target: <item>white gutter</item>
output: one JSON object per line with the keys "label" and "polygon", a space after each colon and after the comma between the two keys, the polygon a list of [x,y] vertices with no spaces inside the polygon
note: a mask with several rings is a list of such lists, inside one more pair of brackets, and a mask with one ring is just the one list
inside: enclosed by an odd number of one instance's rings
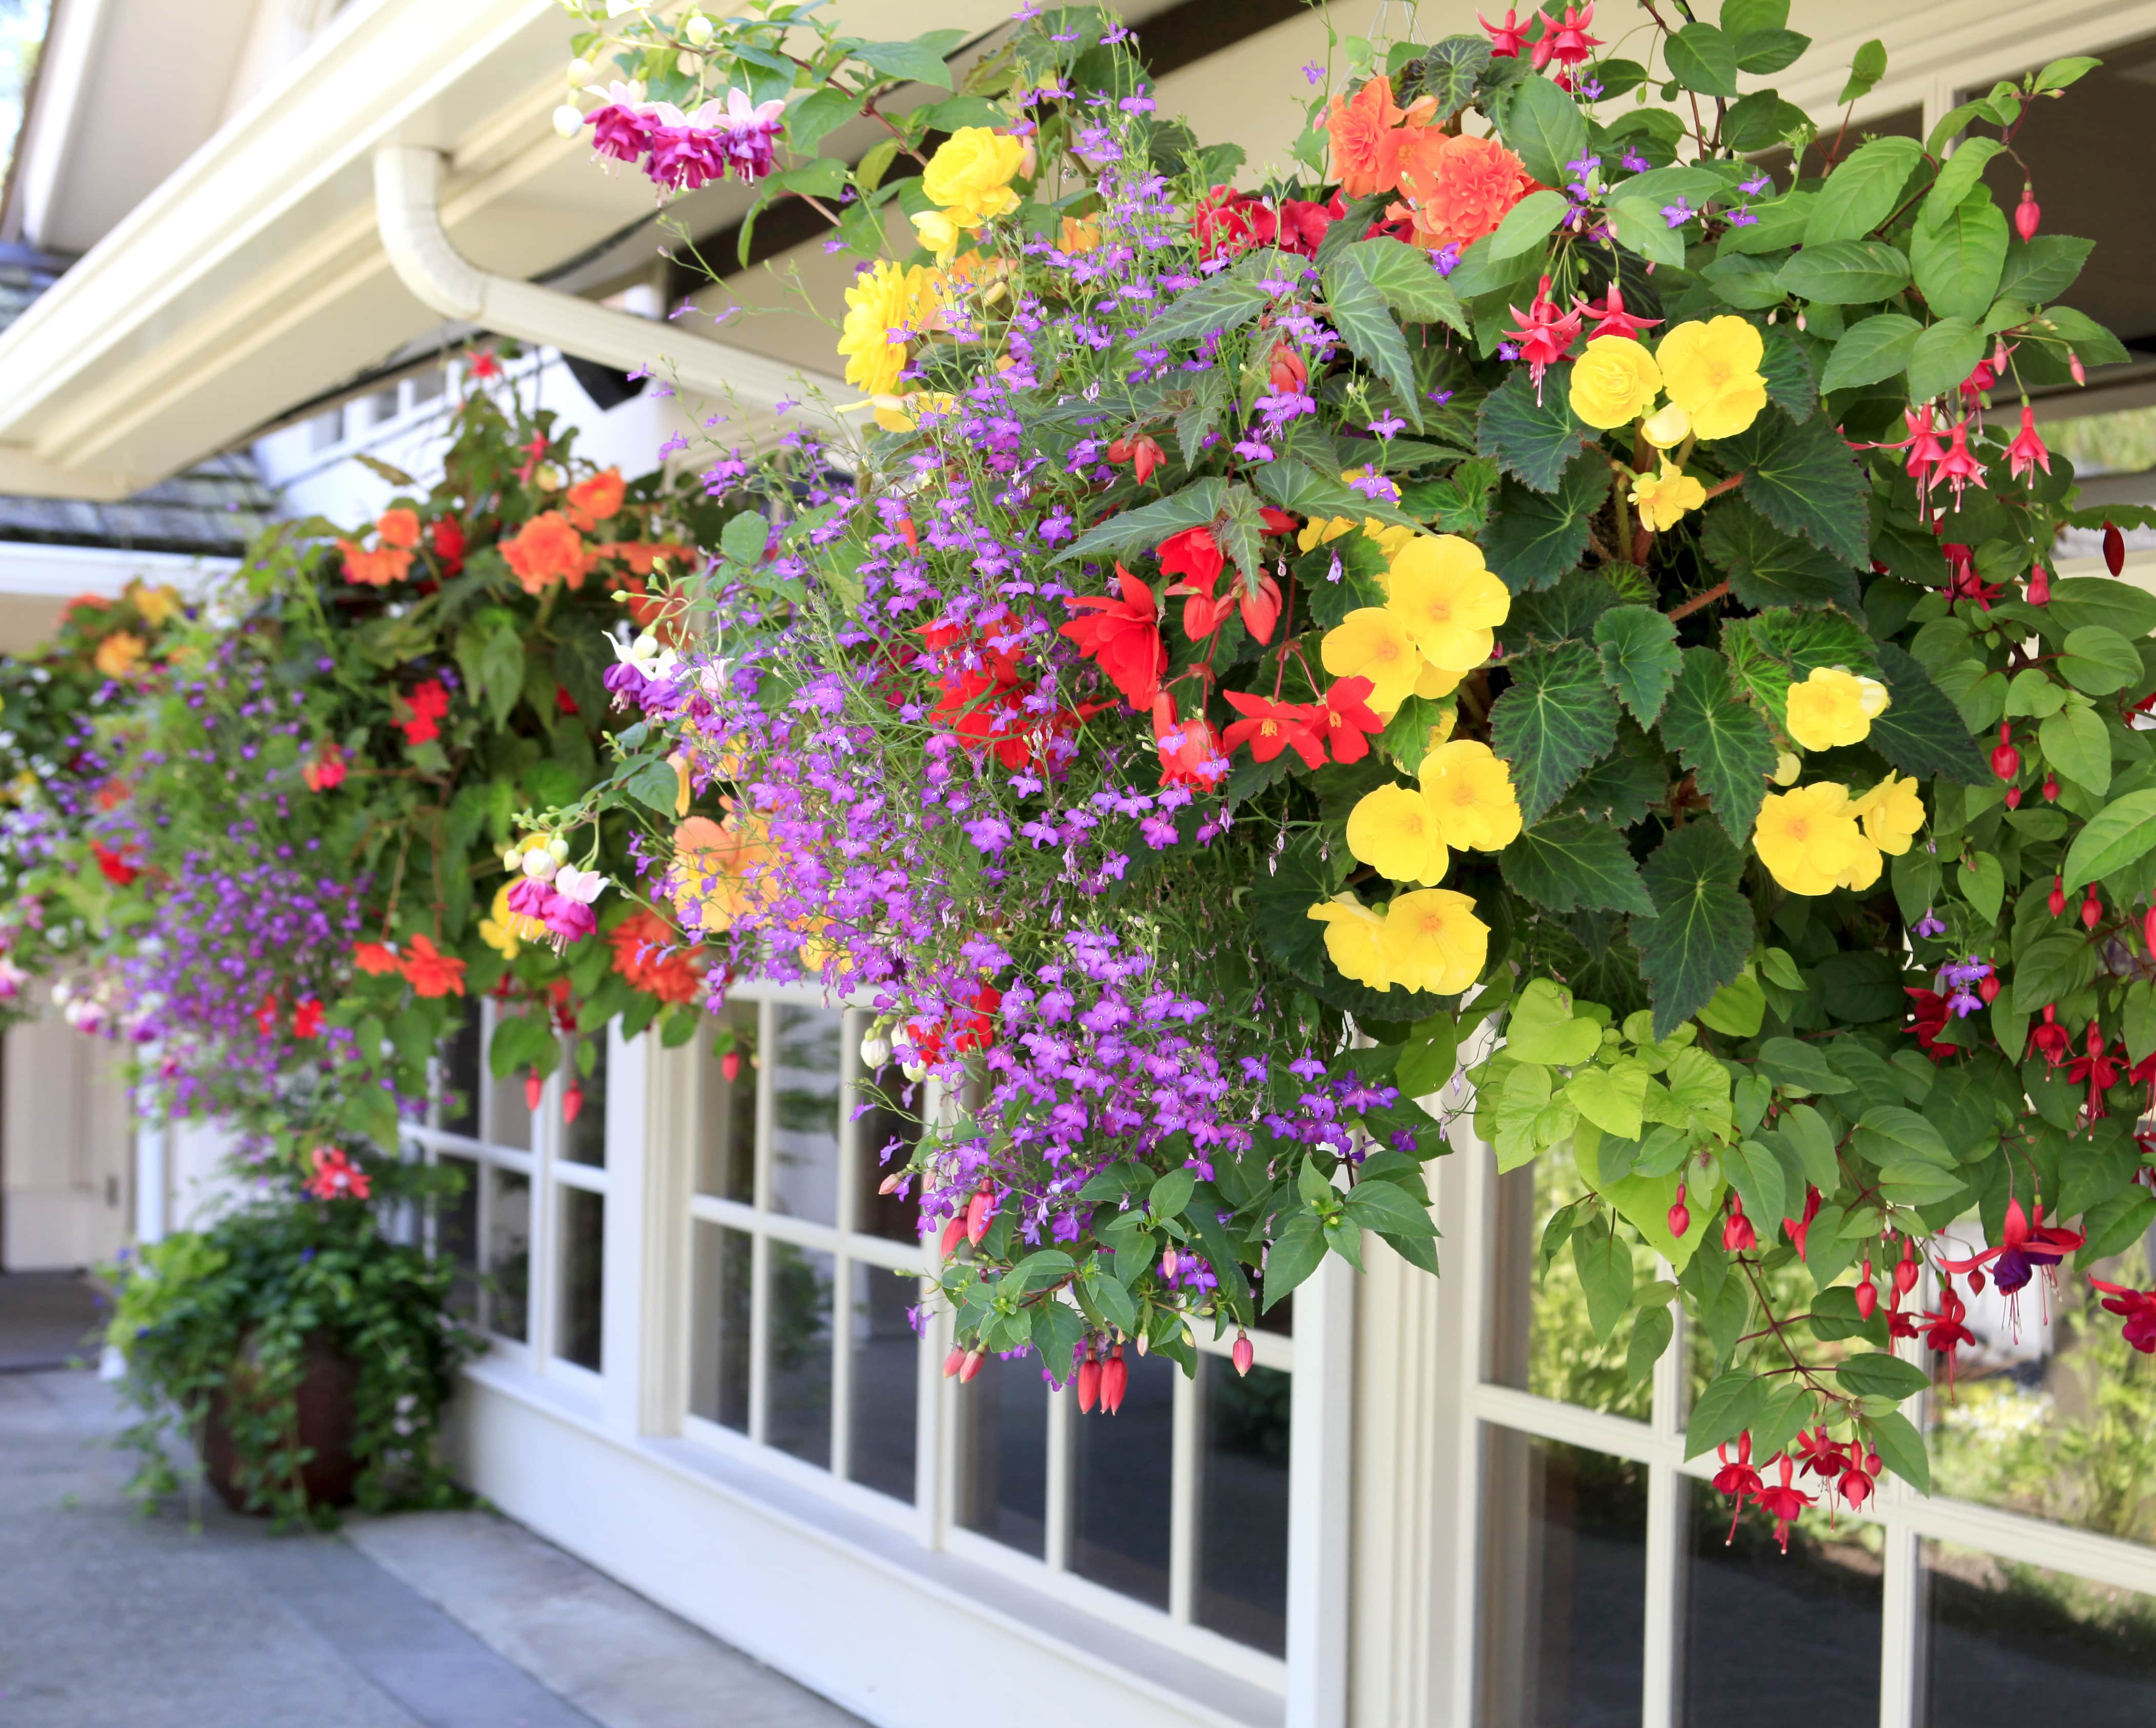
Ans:
{"label": "white gutter", "polygon": [[673,381],[685,393],[731,401],[736,407],[732,428],[752,436],[779,425],[778,403],[794,404],[793,414],[826,419],[827,409],[806,399],[813,387],[834,403],[850,393],[835,380],[785,367],[782,362],[596,304],[567,293],[480,269],[454,249],[439,213],[444,157],[426,146],[383,144],[372,155],[377,223],[383,249],[400,280],[432,311],[499,334],[630,372],[644,368]]}

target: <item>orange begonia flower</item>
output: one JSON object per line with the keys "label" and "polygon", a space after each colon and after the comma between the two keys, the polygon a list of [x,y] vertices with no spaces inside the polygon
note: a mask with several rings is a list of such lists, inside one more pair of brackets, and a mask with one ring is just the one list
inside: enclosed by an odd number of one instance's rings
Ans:
{"label": "orange begonia flower", "polygon": [[625,496],[625,484],[618,469],[609,468],[570,488],[566,496],[566,510],[569,520],[581,531],[587,532],[619,513]]}
{"label": "orange begonia flower", "polygon": [[1404,202],[1389,209],[1389,218],[1411,217],[1416,244],[1431,248],[1449,244],[1463,248],[1495,230],[1514,206],[1537,186],[1519,157],[1493,139],[1466,136],[1452,136],[1432,128],[1405,133],[1399,153],[1398,188]]}
{"label": "orange begonia flower", "polygon": [[578,589],[597,562],[596,554],[568,519],[559,511],[548,511],[532,517],[516,536],[501,541],[500,550],[526,593],[536,596],[557,582],[566,582],[572,590]]}
{"label": "orange begonia flower", "polygon": [[1351,99],[1335,96],[1326,120],[1334,166],[1342,195],[1352,200],[1397,189],[1403,151],[1424,128],[1434,105],[1431,99],[1423,98],[1404,110],[1394,105],[1389,78],[1381,74],[1369,79]]}
{"label": "orange begonia flower", "polygon": [[92,655],[92,664],[97,671],[108,679],[122,679],[131,674],[147,645],[143,637],[125,630],[114,632],[100,640]]}
{"label": "orange begonia flower", "polygon": [[400,971],[421,998],[436,998],[447,994],[465,995],[463,960],[440,952],[425,935],[414,935],[400,961]]}
{"label": "orange begonia flower", "polygon": [[752,896],[767,902],[778,898],[782,886],[770,873],[778,856],[762,820],[744,821],[732,813],[724,824],[701,816],[687,818],[675,830],[675,859],[668,879],[670,895],[687,928],[709,932],[726,931],[753,907]]}
{"label": "orange begonia flower", "polygon": [[665,1003],[685,1003],[696,999],[702,989],[701,956],[683,950],[684,937],[650,911],[639,910],[614,928],[608,938],[614,954],[614,968],[633,987],[656,996]]}
{"label": "orange begonia flower", "polygon": [[410,551],[388,546],[372,551],[362,549],[351,541],[340,539],[336,542],[343,556],[343,572],[347,582],[380,587],[406,577],[413,556]]}
{"label": "orange begonia flower", "polygon": [[611,541],[598,543],[593,549],[595,556],[601,559],[617,559],[626,563],[637,576],[649,575],[660,558],[685,561],[691,556],[688,548],[672,544],[635,541]]}
{"label": "orange begonia flower", "polygon": [[363,941],[355,944],[353,951],[354,964],[361,972],[372,976],[381,976],[398,972],[401,968],[398,956],[391,947],[381,943]]}
{"label": "orange begonia flower", "polygon": [[383,546],[409,551],[418,546],[421,534],[419,519],[411,509],[398,507],[384,511],[377,520],[377,537]]}

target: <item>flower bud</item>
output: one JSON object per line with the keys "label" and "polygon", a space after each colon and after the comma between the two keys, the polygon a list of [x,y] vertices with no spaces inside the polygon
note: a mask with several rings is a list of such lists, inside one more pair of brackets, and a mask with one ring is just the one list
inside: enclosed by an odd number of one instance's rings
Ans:
{"label": "flower bud", "polygon": [[2086,368],[2078,353],[2069,349],[2069,372],[2073,382],[2078,386],[2085,386],[2087,382]]}
{"label": "flower bud", "polygon": [[2102,910],[2101,901],[2092,885],[2086,892],[2084,900],[2080,908],[2080,917],[2086,929],[2093,931],[2101,920]]}
{"label": "flower bud", "polygon": [[2063,914],[2066,901],[2062,883],[2062,875],[2055,873],[2054,886],[2046,897],[2046,905],[2051,916],[2056,918]]}
{"label": "flower bud", "polygon": [[967,1354],[962,1364],[957,1377],[962,1384],[970,1382],[978,1373],[985,1360],[985,1351],[978,1346]]}
{"label": "flower bud", "polygon": [[711,20],[701,14],[693,14],[685,23],[682,28],[682,35],[691,45],[700,48],[706,46],[713,39],[716,31]]}
{"label": "flower bud", "polygon": [[2051,588],[2050,579],[2044,567],[2040,564],[2033,567],[2025,589],[2025,597],[2029,604],[2040,607],[2047,605],[2051,598]]}
{"label": "flower bud", "polygon": [[2153,905],[2144,915],[2143,928],[2144,941],[2149,951],[2152,959],[2156,959],[2156,905]]}
{"label": "flower bud", "polygon": [[1178,1249],[1171,1244],[1163,1252],[1161,1263],[1162,1275],[1171,1281],[1175,1279],[1180,1263],[1180,1259]]}
{"label": "flower bud", "polygon": [[1149,1338],[1147,1332],[1142,1330],[1135,1336],[1134,1342],[1137,1353],[1142,1356],[1149,1354]]}
{"label": "flower bud", "polygon": [[1642,435],[1649,444],[1658,450],[1671,449],[1681,443],[1691,430],[1688,413],[1672,403],[1644,421],[1640,428]]}
{"label": "flower bud", "polygon": [[1913,1238],[1905,1238],[1902,1259],[1896,1267],[1893,1276],[1897,1295],[1907,1295],[1915,1288],[1921,1270],[1915,1257]]}
{"label": "flower bud", "polygon": [[1972,1295],[1980,1295],[1986,1285],[1986,1276],[1980,1268],[1972,1270],[1968,1276],[1968,1283]]}
{"label": "flower bud", "polygon": [[2103,523],[2102,536],[2102,552],[2107,570],[2115,578],[2123,573],[2125,554],[2123,533],[2112,522],[2107,520]]}
{"label": "flower bud", "polygon": [[947,1356],[942,1370],[945,1378],[957,1377],[963,1364],[966,1352],[962,1346],[954,1345]]}
{"label": "flower bud", "polygon": [[521,873],[524,854],[520,848],[513,846],[506,849],[503,854],[504,869],[511,873]]}
{"label": "flower bud", "polygon": [[536,1068],[528,1072],[525,1081],[524,1090],[527,1110],[535,1112],[538,1110],[543,1095],[544,1082]]}
{"label": "flower bud", "polygon": [[1079,1365],[1075,1377],[1078,1406],[1081,1413],[1090,1413],[1100,1397],[1102,1377],[1102,1366],[1089,1348],[1086,1359]]}
{"label": "flower bud", "polygon": [[1231,1351],[1231,1359],[1239,1376],[1246,1376],[1254,1364],[1255,1346],[1245,1332],[1240,1331]]}
{"label": "flower bud", "polygon": [[1873,1282],[1871,1263],[1867,1256],[1864,1261],[1863,1277],[1855,1291],[1855,1303],[1861,1318],[1868,1321],[1876,1310],[1878,1300],[1878,1291]]}
{"label": "flower bud", "polygon": [[583,85],[594,76],[595,69],[592,63],[581,57],[572,58],[568,64],[566,73],[567,82],[572,85]]}
{"label": "flower bud", "polygon": [[952,1257],[965,1233],[965,1218],[963,1213],[952,1218],[944,1227],[940,1241],[940,1256],[947,1260]]}
{"label": "flower bud", "polygon": [[581,109],[572,103],[564,103],[556,107],[552,115],[552,128],[564,140],[574,140],[584,128],[585,116]]}
{"label": "flower bud", "polygon": [[901,1168],[886,1177],[879,1185],[878,1191],[879,1195],[886,1197],[896,1192],[907,1179],[908,1172]]}
{"label": "flower bud", "polygon": [[546,849],[557,863],[565,862],[569,855],[569,844],[565,837],[557,833],[548,840]]}
{"label": "flower bud", "polygon": [[1127,1383],[1127,1366],[1123,1358],[1122,1345],[1111,1346],[1108,1360],[1101,1365],[1100,1388],[1101,1407],[1104,1413],[1116,1414],[1124,1398]]}
{"label": "flower bud", "polygon": [[968,1241],[976,1245],[981,1243],[996,1212],[995,1200],[987,1188],[983,1187],[972,1197],[964,1215],[964,1232]]}
{"label": "flower bud", "polygon": [[2038,230],[2041,215],[2041,208],[2034,197],[2032,183],[2025,180],[2024,190],[2013,217],[2015,230],[2025,244],[2032,240]]}
{"label": "flower bud", "polygon": [[1691,1221],[1688,1208],[1681,1199],[1671,1205],[1668,1211],[1666,1220],[1667,1227],[1671,1236],[1681,1239],[1689,1232]]}
{"label": "flower bud", "polygon": [[2008,788],[2005,795],[2005,804],[2009,810],[2016,809],[2022,800],[2022,789],[2017,786],[2012,786]]}
{"label": "flower bud", "polygon": [[740,1076],[742,1063],[741,1053],[736,1049],[730,1049],[721,1054],[720,1064],[722,1077],[730,1084],[736,1083]]}
{"label": "flower bud", "polygon": [[562,1100],[562,1116],[565,1126],[572,1125],[580,1113],[584,1101],[584,1095],[580,1082],[572,1079],[563,1091]]}
{"label": "flower bud", "polygon": [[531,482],[536,489],[543,492],[559,491],[566,483],[566,475],[559,466],[552,463],[542,463],[534,471]]}
{"label": "flower bud", "polygon": [[2041,788],[2042,795],[2046,802],[2056,802],[2060,794],[2060,787],[2056,773],[2048,773]]}
{"label": "flower bud", "polygon": [[863,1037],[860,1046],[860,1059],[864,1069],[872,1074],[881,1069],[890,1062],[893,1048],[888,1038],[873,1033]]}
{"label": "flower bud", "polygon": [[1987,1006],[1994,1002],[1999,994],[2001,987],[1995,972],[1979,982],[1977,987],[1979,997]]}
{"label": "flower bud", "polygon": [[1274,392],[1281,394],[1302,392],[1308,382],[1308,367],[1302,357],[1291,344],[1285,341],[1276,343],[1270,357],[1269,377]]}

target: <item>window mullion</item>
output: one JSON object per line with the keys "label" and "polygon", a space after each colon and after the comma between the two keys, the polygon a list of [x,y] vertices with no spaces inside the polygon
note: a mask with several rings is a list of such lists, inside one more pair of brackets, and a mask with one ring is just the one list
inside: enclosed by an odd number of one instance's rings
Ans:
{"label": "window mullion", "polygon": [[[1200,1390],[1197,1380],[1178,1371],[1174,1377],[1172,1420],[1169,1613],[1178,1623],[1189,1623],[1194,1616],[1202,1412]],[[1201,1361],[1199,1370],[1201,1374],[1219,1370]]]}
{"label": "window mullion", "polygon": [[1046,1486],[1043,1561],[1051,1572],[1065,1572],[1070,1568],[1073,1515],[1075,1437],[1075,1423],[1079,1418],[1074,1386],[1050,1392],[1045,1454]]}
{"label": "window mullion", "polygon": [[749,1438],[761,1444],[766,1442],[766,1410],[768,1385],[769,1268],[769,1238],[760,1231],[752,1236],[750,1330]]}
{"label": "window mullion", "polygon": [[843,1234],[833,1261],[833,1289],[829,1321],[831,1331],[830,1469],[839,1480],[851,1480],[850,1437],[852,1431],[851,1412],[855,1295],[852,1280],[853,1264]]}
{"label": "window mullion", "polygon": [[[1688,1557],[1689,1485],[1676,1465],[1686,1423],[1687,1323],[1681,1300],[1672,1303],[1672,1339],[1653,1372],[1651,1423],[1661,1455],[1649,1463],[1641,1728],[1675,1728],[1680,1716],[1686,1576]],[[1674,1275],[1666,1263],[1661,1264],[1656,1276],[1666,1279]]]}

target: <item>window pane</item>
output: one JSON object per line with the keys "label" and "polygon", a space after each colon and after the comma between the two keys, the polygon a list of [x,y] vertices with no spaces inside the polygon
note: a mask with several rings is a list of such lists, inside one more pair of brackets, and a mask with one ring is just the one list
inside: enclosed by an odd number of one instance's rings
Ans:
{"label": "window pane", "polygon": [[[562,1154],[567,1161],[598,1167],[605,1165],[607,1092],[607,1037],[603,1033],[570,1043],[567,1052],[563,1083],[564,1092],[572,1081],[581,1086],[582,1101],[573,1121],[565,1122]],[[593,1052],[591,1074],[579,1076],[576,1066],[582,1049]]]}
{"label": "window pane", "polygon": [[915,1500],[919,1343],[909,1313],[920,1299],[917,1278],[857,1263],[850,1267],[850,1476],[855,1481],[910,1504]]}
{"label": "window pane", "polygon": [[831,1325],[834,1262],[830,1254],[774,1240],[768,1244],[768,1294],[767,1382],[764,1438],[768,1444],[826,1469],[830,1463],[832,1353]]}
{"label": "window pane", "polygon": [[[919,1239],[919,1184],[911,1184],[904,1195],[885,1195],[877,1192],[886,1177],[905,1164],[918,1136],[918,1124],[908,1115],[880,1101],[870,1101],[870,1107],[855,1120],[855,1228],[864,1233],[891,1240],[913,1242]],[[911,1089],[897,1066],[891,1064],[880,1071],[864,1090],[864,1099],[906,1101],[911,1090],[916,1105],[919,1103],[917,1090]],[[855,1031],[865,1023],[865,1017],[856,1016],[852,1024]],[[886,1159],[885,1148],[896,1141]]]}
{"label": "window pane", "polygon": [[557,1355],[596,1372],[602,1370],[604,1196],[558,1184],[562,1222],[562,1284]]}
{"label": "window pane", "polygon": [[1644,1679],[1646,1504],[1645,1467],[1630,1461],[1495,1427],[1485,1428],[1481,1541],[1481,1723],[1490,1728],[1619,1728],[1640,1722]]}
{"label": "window pane", "polygon": [[442,368],[429,369],[415,375],[412,381],[414,403],[428,403],[439,399],[444,392],[445,376]]}
{"label": "window pane", "polygon": [[479,1208],[480,1171],[475,1161],[444,1154],[438,1156],[439,1167],[459,1177],[462,1185],[456,1195],[435,1202],[435,1254],[454,1268],[449,1300],[452,1311],[475,1323],[479,1319]]}
{"label": "window pane", "polygon": [[958,1523],[1036,1558],[1045,1555],[1048,1389],[1037,1367],[1023,1356],[1009,1361],[990,1356],[972,1382],[959,1388]]}
{"label": "window pane", "polygon": [[752,1238],[747,1233],[701,1220],[693,1224],[693,1295],[690,1409],[696,1416],[745,1433],[749,1427],[750,1341]]}
{"label": "window pane", "polygon": [[[2156,1541],[2156,1358],[2139,1354],[2125,1343],[2119,1319],[2102,1309],[2084,1278],[2063,1277],[2056,1292],[2034,1283],[2020,1292],[2018,1323],[1994,1284],[1968,1301],[1967,1323],[1979,1343],[1959,1352],[1953,1391],[1929,1399],[1934,1492],[2003,1507],[2130,1541]],[[2090,1269],[2109,1282],[2141,1286],[2148,1283],[2148,1250],[2138,1246]],[[1981,1234],[1973,1224],[1955,1233],[1967,1243]]]}
{"label": "window pane", "polygon": [[1128,1375],[1126,1397],[1117,1414],[1095,1413],[1077,1418],[1073,1449],[1071,1571],[1111,1588],[1163,1608],[1168,1605],[1174,1379],[1180,1372],[1168,1358],[1125,1351]]}
{"label": "window pane", "polygon": [[531,1223],[531,1184],[525,1176],[489,1166],[490,1197],[488,1208],[486,1269],[490,1281],[488,1310],[490,1330],[521,1342],[528,1339],[529,1254]]}
{"label": "window pane", "polygon": [[2070,1720],[2076,1728],[2144,1728],[2156,1715],[2156,1598],[1936,1542],[1922,1543],[1928,1602],[1925,1701],[1918,1719],[1929,1728],[1963,1728],[1975,1721]]}
{"label": "window pane", "polygon": [[1867,1524],[1844,1523],[1838,1532],[1820,1531],[1809,1516],[1791,1530],[1787,1556],[1779,1551],[1768,1520],[1748,1507],[1732,1536],[1729,1502],[1704,1481],[1689,1480],[1691,1528],[1686,1595],[1682,1723],[1688,1728],[1817,1728],[1820,1723],[1877,1720],[1882,1571],[1878,1531]]}
{"label": "window pane", "polygon": [[1620,1321],[1607,1342],[1597,1343],[1572,1254],[1561,1250],[1544,1276],[1537,1273],[1542,1228],[1553,1212],[1587,1192],[1569,1158],[1546,1156],[1496,1180],[1489,1355],[1491,1380],[1542,1397],[1645,1421],[1651,1413],[1651,1382],[1633,1387],[1625,1371],[1631,1324]]}
{"label": "window pane", "polygon": [[1277,1655],[1285,1655],[1291,1382],[1287,1373],[1259,1366],[1238,1377],[1229,1362],[1210,1355],[1201,1356],[1199,1382],[1203,1420],[1200,1440],[1198,1543],[1195,1617],[1199,1623]]}
{"label": "window pane", "polygon": [[439,1120],[442,1129],[476,1139],[479,1133],[479,1102],[480,1086],[480,1033],[477,1007],[470,1009],[440,1051],[442,1094]]}
{"label": "window pane", "polygon": [[486,1107],[482,1136],[490,1144],[517,1150],[531,1149],[531,1110],[526,1098],[528,1070],[517,1070],[501,1079],[491,1079],[486,1086]]}
{"label": "window pane", "polygon": [[704,1083],[699,1136],[697,1188],[700,1192],[751,1204],[754,1199],[757,1084],[762,1061],[757,1049],[758,1004],[737,999],[728,1002],[723,1012],[721,1037],[731,1035],[732,1045],[726,1055],[708,1054],[704,1058]]}
{"label": "window pane", "polygon": [[839,1152],[840,1043],[844,1017],[841,1012],[782,1004],[776,1010],[777,1065],[774,1071],[774,1131],[769,1173],[771,1208],[795,1218],[835,1224]]}

